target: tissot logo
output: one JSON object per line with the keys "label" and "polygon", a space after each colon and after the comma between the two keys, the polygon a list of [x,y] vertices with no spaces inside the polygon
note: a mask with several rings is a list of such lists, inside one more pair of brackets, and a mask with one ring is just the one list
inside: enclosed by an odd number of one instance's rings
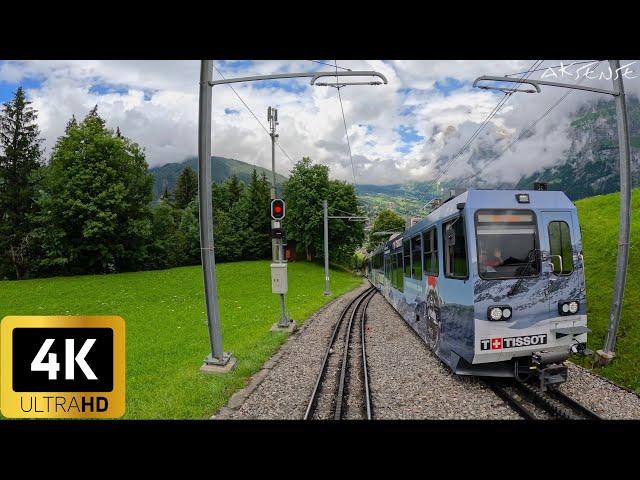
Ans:
{"label": "tissot logo", "polygon": [[480,348],[482,351],[491,350],[499,350],[520,347],[543,345],[547,343],[547,334],[538,334],[536,335],[532,335],[512,337],[506,337],[502,338],[498,337],[487,339],[480,339]]}

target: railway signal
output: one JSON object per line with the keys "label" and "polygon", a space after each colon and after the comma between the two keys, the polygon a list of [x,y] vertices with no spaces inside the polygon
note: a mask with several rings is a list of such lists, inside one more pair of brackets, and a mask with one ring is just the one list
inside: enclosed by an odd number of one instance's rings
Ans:
{"label": "railway signal", "polygon": [[271,203],[271,216],[273,220],[278,221],[283,220],[285,216],[285,204],[284,200],[280,199],[273,199]]}

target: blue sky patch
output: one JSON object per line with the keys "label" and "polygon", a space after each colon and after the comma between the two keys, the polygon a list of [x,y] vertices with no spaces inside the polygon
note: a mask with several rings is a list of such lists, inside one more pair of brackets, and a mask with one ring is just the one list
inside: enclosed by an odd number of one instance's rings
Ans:
{"label": "blue sky patch", "polygon": [[21,85],[25,90],[34,89],[40,88],[42,84],[41,80],[30,78],[26,78],[21,81],[16,83],[12,83],[0,80],[0,103],[4,103],[12,99],[17,88]]}
{"label": "blue sky patch", "polygon": [[401,125],[397,130],[400,136],[402,141],[406,143],[415,143],[420,141],[424,139],[424,137],[420,135],[414,127],[410,125]]}
{"label": "blue sky patch", "polygon": [[224,111],[225,114],[228,115],[236,115],[240,113],[240,111],[235,109],[229,108],[225,108]]}
{"label": "blue sky patch", "polygon": [[[254,62],[250,60],[221,60],[216,62],[216,65],[223,73],[227,78],[227,75],[225,72],[235,72],[246,69],[251,66]],[[214,78],[216,78],[217,74],[214,69]]]}
{"label": "blue sky patch", "polygon": [[253,85],[255,89],[279,89],[283,90],[287,92],[298,94],[303,92],[307,89],[308,85],[308,79],[293,79],[291,80],[271,80],[255,82]]}
{"label": "blue sky patch", "polygon": [[418,131],[412,126],[408,125],[402,125],[396,130],[400,137],[402,145],[396,148],[396,150],[402,153],[407,153],[411,150],[412,145],[421,141],[424,140],[424,136],[419,135]]}
{"label": "blue sky patch", "polygon": [[93,94],[103,95],[112,93],[123,94],[127,94],[129,90],[125,87],[117,86],[106,84],[97,83],[90,87],[89,92]]}
{"label": "blue sky patch", "polygon": [[435,88],[440,92],[447,96],[453,91],[463,87],[465,83],[451,77],[447,77],[442,81],[439,80],[435,82]]}

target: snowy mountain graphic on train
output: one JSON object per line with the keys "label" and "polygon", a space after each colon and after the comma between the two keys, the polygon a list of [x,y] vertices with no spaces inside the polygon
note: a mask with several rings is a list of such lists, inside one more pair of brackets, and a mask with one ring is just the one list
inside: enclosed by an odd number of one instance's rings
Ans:
{"label": "snowy mountain graphic on train", "polygon": [[470,190],[447,200],[425,218],[401,233],[395,234],[366,258],[367,276],[403,318],[439,357],[457,374],[496,377],[514,377],[523,381],[535,377],[542,391],[567,380],[567,368],[564,363],[572,351],[581,354],[586,352],[587,323],[584,273],[581,238],[576,208],[562,191]]}

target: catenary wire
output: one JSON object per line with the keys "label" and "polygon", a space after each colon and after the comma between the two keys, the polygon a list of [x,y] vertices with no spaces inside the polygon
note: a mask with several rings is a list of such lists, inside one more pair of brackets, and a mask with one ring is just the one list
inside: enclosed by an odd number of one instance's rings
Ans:
{"label": "catenary wire", "polygon": [[[352,171],[354,183],[354,189],[357,185],[356,178],[356,173],[355,166],[353,160],[352,153],[345,115],[342,102],[340,90],[340,85],[335,88],[337,89],[340,106],[342,114],[343,121],[348,148]],[[337,59],[334,66],[336,70],[336,74],[338,69]],[[338,77],[336,75],[336,82],[338,81]]]}
{"label": "catenary wire", "polygon": [[[434,185],[445,175],[456,160],[463,154],[466,149],[481,132],[489,122],[507,102],[513,93],[512,91],[504,93],[505,94],[487,116],[480,126],[475,131],[459,151],[446,163],[444,167],[437,176],[431,183]],[[532,72],[544,62],[544,60],[537,60],[534,63],[518,83],[524,82]]]}
{"label": "catenary wire", "polygon": [[[308,60],[311,62],[323,65],[334,67],[335,67],[337,66],[329,63],[328,63],[320,61],[314,60]],[[350,69],[345,67],[339,66],[336,67],[338,68],[348,71],[353,71]]]}
{"label": "catenary wire", "polygon": [[[242,103],[249,112],[255,119],[265,132],[270,136],[270,132],[260,120],[240,95],[233,87],[231,84],[226,84],[234,93]],[[294,163],[292,159],[280,144],[277,140],[275,143],[286,157],[293,163]],[[225,80],[224,76],[214,64],[214,68],[218,73],[223,80]]]}

